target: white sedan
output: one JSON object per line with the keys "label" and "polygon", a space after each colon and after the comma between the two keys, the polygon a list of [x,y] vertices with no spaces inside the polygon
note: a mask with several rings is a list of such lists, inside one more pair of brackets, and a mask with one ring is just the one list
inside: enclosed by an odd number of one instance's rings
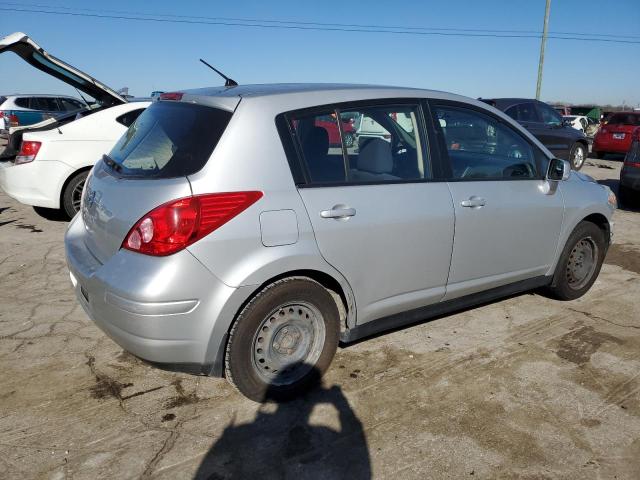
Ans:
{"label": "white sedan", "polygon": [[85,180],[92,166],[108,152],[138,116],[151,102],[146,101],[127,103],[102,110],[62,125],[46,126],[44,130],[28,129],[24,131],[17,155],[12,160],[0,162],[0,187],[10,196],[24,204],[40,207],[63,210],[67,216],[73,217],[80,207],[80,200]]}
{"label": "white sedan", "polygon": [[572,115],[564,115],[563,119],[569,122],[572,127],[583,132],[584,133],[588,129],[589,123],[588,117],[584,116]]}
{"label": "white sedan", "polygon": [[34,125],[10,128],[7,147],[0,155],[0,187],[10,196],[23,203],[37,207],[60,209],[69,217],[73,217],[80,207],[80,200],[85,180],[92,166],[108,152],[151,101],[134,102],[129,100],[96,79],[48,53],[24,33],[16,32],[0,40],[0,53],[13,52],[35,68],[60,80],[95,99],[96,103],[79,112],[55,119],[49,119]]}

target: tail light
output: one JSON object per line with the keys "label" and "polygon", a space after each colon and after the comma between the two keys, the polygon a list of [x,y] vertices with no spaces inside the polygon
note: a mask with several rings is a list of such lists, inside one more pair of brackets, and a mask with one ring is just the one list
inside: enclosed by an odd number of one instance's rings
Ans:
{"label": "tail light", "polygon": [[15,127],[19,126],[19,121],[18,117],[14,114],[10,114],[8,115],[9,125],[11,127]]}
{"label": "tail light", "polygon": [[161,100],[172,100],[177,101],[181,100],[184,94],[181,92],[168,92],[166,93],[162,93],[159,98]]}
{"label": "tail light", "polygon": [[247,191],[198,195],[175,200],[164,204],[151,211],[141,218],[128,233],[122,244],[122,248],[141,253],[154,256],[166,256],[177,252],[206,236],[232,219],[260,199],[264,193],[257,191]]}
{"label": "tail light", "polygon": [[15,164],[22,164],[32,162],[36,157],[41,147],[41,142],[35,141],[23,141],[21,144],[20,150],[18,154],[15,158]]}

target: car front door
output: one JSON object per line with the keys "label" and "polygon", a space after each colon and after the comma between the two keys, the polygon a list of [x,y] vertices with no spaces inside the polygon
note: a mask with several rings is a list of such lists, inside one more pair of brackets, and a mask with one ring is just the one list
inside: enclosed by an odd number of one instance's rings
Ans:
{"label": "car front door", "polygon": [[[308,211],[321,255],[347,279],[354,293],[357,310],[357,323],[362,324],[372,320],[440,301],[445,293],[453,240],[454,214],[447,182],[433,180],[427,137],[423,128],[422,108],[417,100],[398,103],[347,104],[318,111],[294,112],[286,117],[304,167],[306,182],[298,190]],[[360,138],[348,147],[344,139],[344,127],[337,123],[327,128],[327,117],[335,123],[343,111],[355,118],[372,118],[378,123],[384,135]],[[330,145],[331,130],[340,129],[343,138],[342,145]]]}
{"label": "car front door", "polygon": [[554,259],[563,216],[563,202],[560,192],[549,192],[545,187],[542,152],[533,145],[509,123],[480,108],[454,102],[436,102],[431,105],[442,153],[446,156],[449,170],[446,174],[455,209],[455,237],[445,301],[451,299],[519,281],[545,275]]}
{"label": "car front door", "polygon": [[541,102],[536,102],[536,107],[542,120],[541,126],[533,133],[556,157],[569,160],[570,152],[574,142],[575,134],[572,127],[564,125],[562,117],[553,109],[547,105]]}

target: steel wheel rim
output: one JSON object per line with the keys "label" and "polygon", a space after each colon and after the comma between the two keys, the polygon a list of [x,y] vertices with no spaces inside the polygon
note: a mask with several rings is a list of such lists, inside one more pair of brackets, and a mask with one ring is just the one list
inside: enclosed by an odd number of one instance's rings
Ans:
{"label": "steel wheel rim", "polygon": [[569,254],[566,271],[566,275],[569,287],[575,290],[583,288],[591,279],[595,271],[597,265],[598,251],[598,247],[591,237],[587,237],[578,241]]}
{"label": "steel wheel rim", "polygon": [[573,163],[576,168],[580,168],[582,165],[584,161],[585,157],[584,149],[582,146],[578,146],[575,151],[574,156]]}
{"label": "steel wheel rim", "polygon": [[77,184],[72,192],[72,206],[76,214],[80,210],[82,194],[85,182],[84,180]]}
{"label": "steel wheel rim", "polygon": [[315,366],[322,352],[325,340],[326,332],[324,320],[320,311],[312,304],[302,301],[293,301],[280,305],[264,318],[256,332],[252,344],[252,364],[256,373],[262,380],[271,385],[278,386],[290,385],[300,380]]}

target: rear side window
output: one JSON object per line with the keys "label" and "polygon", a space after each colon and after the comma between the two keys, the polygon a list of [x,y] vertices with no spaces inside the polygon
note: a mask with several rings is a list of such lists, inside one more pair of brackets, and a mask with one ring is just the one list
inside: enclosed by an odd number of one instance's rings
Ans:
{"label": "rear side window", "polygon": [[205,165],[227,126],[232,115],[230,112],[206,106],[177,102],[162,101],[155,103],[142,112],[114,147],[109,154],[114,163],[114,169],[123,176],[167,178],[191,175],[199,170]]}
{"label": "rear side window", "polygon": [[136,109],[126,113],[116,118],[117,122],[127,127],[131,126],[133,123],[140,115],[144,111],[144,107],[139,109]]}
{"label": "rear side window", "polygon": [[77,101],[65,98],[59,98],[60,103],[62,104],[63,110],[68,111],[72,111],[80,109],[84,107],[84,105]]}
{"label": "rear side window", "polygon": [[15,105],[22,108],[33,108],[30,105],[29,98],[27,97],[19,97],[14,100]]}
{"label": "rear side window", "polygon": [[527,141],[513,130],[492,117],[474,110],[458,107],[437,107],[434,112],[437,122],[443,133],[454,179],[465,180],[531,179],[537,177],[537,168],[533,149]]}
{"label": "rear side window", "polygon": [[430,179],[430,169],[419,128],[420,108],[416,105],[387,105],[366,107],[348,107],[344,109],[330,109],[311,114],[293,113],[289,115],[289,126],[295,137],[311,184],[323,184],[342,183],[359,184]]}

